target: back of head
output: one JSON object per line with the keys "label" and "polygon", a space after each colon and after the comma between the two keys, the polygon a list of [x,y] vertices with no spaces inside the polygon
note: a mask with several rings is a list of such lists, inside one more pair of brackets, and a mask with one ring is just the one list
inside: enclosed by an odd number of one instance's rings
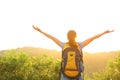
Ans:
{"label": "back of head", "polygon": [[76,41],[75,40],[77,36],[76,32],[74,30],[70,30],[67,34],[68,42],[71,47],[78,47],[78,45]]}

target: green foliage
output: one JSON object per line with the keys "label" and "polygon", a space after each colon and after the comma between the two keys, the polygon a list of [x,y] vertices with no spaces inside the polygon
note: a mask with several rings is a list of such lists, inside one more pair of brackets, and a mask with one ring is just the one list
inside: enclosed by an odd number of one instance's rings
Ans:
{"label": "green foliage", "polygon": [[32,57],[23,52],[18,51],[20,52],[18,52],[13,50],[12,51],[6,52],[4,55],[0,56],[0,80],[58,80],[58,76],[60,61],[58,60],[54,61],[52,57],[47,57],[49,56],[44,55],[40,57]]}
{"label": "green foliage", "polygon": [[120,80],[120,53],[119,51],[119,55],[116,57],[114,61],[110,61],[108,64],[107,68],[106,69],[103,73],[94,73],[93,78],[93,80]]}
{"label": "green foliage", "polygon": [[113,62],[112,60],[108,65],[108,69],[107,67],[106,73],[108,73],[108,75],[104,76],[108,79],[110,76],[112,79],[113,80],[119,80],[120,78],[120,53],[117,58],[116,56],[116,58]]}
{"label": "green foliage", "polygon": [[[60,60],[55,59],[51,56],[41,55],[43,56],[37,57],[31,56],[25,53],[25,52],[14,50],[10,50],[12,51],[7,51],[7,52],[0,56],[0,80],[58,80],[59,76],[60,64]],[[106,70],[105,70],[101,73],[102,72],[97,73],[99,72],[95,72],[94,71],[93,76],[89,76],[89,73],[87,72],[85,73],[84,78],[86,80],[111,80],[109,79],[114,80],[119,80],[120,78],[120,53],[115,59],[114,61],[110,61],[108,65],[107,66]],[[89,65],[88,66],[91,64],[89,63],[88,63]],[[92,65],[93,67],[95,66],[93,65]]]}
{"label": "green foliage", "polygon": [[[106,67],[108,62],[110,59],[114,59],[118,54],[118,52],[116,51],[111,51],[107,52],[99,52],[92,54],[94,53],[89,54],[91,53],[83,52],[84,56],[83,54],[84,59],[85,73],[88,73],[86,74],[91,77],[94,75],[91,75],[95,72],[99,72],[100,73],[104,71]],[[31,56],[33,57],[34,56],[38,58],[40,56],[44,55],[44,54],[48,56],[53,56],[53,59],[58,60],[56,59],[61,59],[62,54],[61,56],[61,51],[53,50],[42,48],[28,47],[21,47],[23,48],[19,48],[13,49],[18,52],[18,53],[22,51],[25,53],[26,53]],[[0,51],[0,55],[3,55],[5,51],[10,51],[8,50],[2,50],[4,51]]]}
{"label": "green foliage", "polygon": [[[35,58],[34,56],[33,61],[33,72],[34,76],[30,77],[31,80],[37,80],[35,79],[41,80],[53,80],[58,79],[58,75],[57,75],[59,70],[59,66],[57,65],[61,65],[58,63],[61,63],[57,60],[58,61],[54,61],[52,57],[49,57],[45,55],[42,56],[38,58]],[[37,78],[34,79],[35,76]]]}

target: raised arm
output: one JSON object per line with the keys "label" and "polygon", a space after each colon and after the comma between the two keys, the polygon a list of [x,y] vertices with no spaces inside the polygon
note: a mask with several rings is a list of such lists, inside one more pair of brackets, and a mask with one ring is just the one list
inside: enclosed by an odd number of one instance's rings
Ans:
{"label": "raised arm", "polygon": [[32,27],[37,31],[41,33],[52,40],[59,46],[61,47],[62,46],[61,41],[60,41],[56,38],[49,34],[43,31],[36,26],[33,25]]}
{"label": "raised arm", "polygon": [[86,40],[82,42],[82,46],[85,47],[86,46],[94,40],[100,37],[105,34],[113,32],[114,30],[109,31],[111,30],[107,30],[103,32],[94,36],[89,38]]}

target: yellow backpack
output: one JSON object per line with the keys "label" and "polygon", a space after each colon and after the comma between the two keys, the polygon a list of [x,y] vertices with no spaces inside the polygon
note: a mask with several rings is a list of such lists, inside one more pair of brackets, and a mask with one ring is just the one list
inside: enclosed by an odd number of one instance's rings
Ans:
{"label": "yellow backpack", "polygon": [[81,67],[80,61],[82,61],[82,50],[80,45],[78,48],[72,47],[67,43],[65,44],[64,45],[62,53],[62,57],[61,68],[62,73],[67,77],[71,78],[75,78],[79,76],[80,76],[82,69],[81,71],[80,65]]}

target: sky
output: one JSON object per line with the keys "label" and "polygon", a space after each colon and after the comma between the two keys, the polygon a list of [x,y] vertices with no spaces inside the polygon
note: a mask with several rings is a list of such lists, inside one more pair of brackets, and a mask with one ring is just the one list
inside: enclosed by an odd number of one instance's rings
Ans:
{"label": "sky", "polygon": [[54,43],[54,42],[32,28],[32,25],[38,26],[40,29],[52,35],[58,39],[63,42],[67,41],[66,35],[68,31],[72,29],[76,31],[77,33],[77,42],[81,42],[85,40],[90,37],[100,33],[106,30],[116,30],[112,33],[106,34],[95,40],[88,45],[83,50],[87,52],[92,52],[109,51],[120,50],[120,44],[119,46],[120,37],[119,39],[120,29],[120,1],[118,0],[0,0],[0,50],[12,49],[17,48],[28,46],[45,48],[52,49],[61,50],[61,48]]}

